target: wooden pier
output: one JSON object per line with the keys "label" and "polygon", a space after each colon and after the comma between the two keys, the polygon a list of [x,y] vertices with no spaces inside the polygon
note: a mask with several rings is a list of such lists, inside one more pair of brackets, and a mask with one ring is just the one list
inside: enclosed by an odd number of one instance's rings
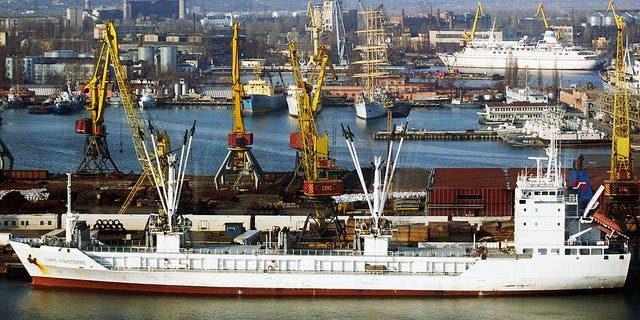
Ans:
{"label": "wooden pier", "polygon": [[[475,130],[453,131],[427,131],[425,128],[420,130],[410,130],[405,133],[405,140],[422,140],[445,141],[492,141],[499,140],[499,137],[496,132],[488,130]],[[374,140],[389,140],[389,133],[386,131],[379,131],[373,134]],[[394,140],[400,140],[400,135],[398,134],[393,135]]]}

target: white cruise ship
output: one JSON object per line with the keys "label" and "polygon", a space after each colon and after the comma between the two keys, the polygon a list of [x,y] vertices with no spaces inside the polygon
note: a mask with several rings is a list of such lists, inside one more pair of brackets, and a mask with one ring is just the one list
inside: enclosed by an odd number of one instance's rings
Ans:
{"label": "white cruise ship", "polygon": [[461,51],[453,53],[439,53],[438,55],[445,65],[450,68],[461,68],[504,69],[508,68],[554,70],[593,70],[600,66],[603,60],[597,53],[580,47],[563,45],[556,38],[553,31],[546,30],[543,39],[531,44],[526,37],[518,41],[498,41],[492,35],[486,40],[474,40],[468,43]]}

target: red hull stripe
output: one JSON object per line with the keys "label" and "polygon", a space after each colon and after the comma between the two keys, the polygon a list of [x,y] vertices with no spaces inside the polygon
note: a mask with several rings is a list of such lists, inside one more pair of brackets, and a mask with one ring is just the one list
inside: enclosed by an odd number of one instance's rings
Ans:
{"label": "red hull stripe", "polygon": [[105,290],[131,292],[157,293],[164,294],[175,293],[201,295],[234,295],[257,296],[496,296],[519,295],[527,295],[572,293],[601,291],[610,289],[539,291],[461,291],[449,290],[445,291],[427,290],[370,290],[348,289],[302,289],[270,288],[253,288],[207,287],[137,284],[80,280],[43,277],[32,277],[32,285],[46,287],[58,287]]}

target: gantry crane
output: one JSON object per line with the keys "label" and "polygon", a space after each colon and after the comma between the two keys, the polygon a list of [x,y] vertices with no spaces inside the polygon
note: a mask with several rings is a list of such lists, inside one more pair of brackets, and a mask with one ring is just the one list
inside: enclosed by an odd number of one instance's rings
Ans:
{"label": "gantry crane", "polygon": [[478,1],[477,4],[477,8],[471,33],[467,33],[465,30],[463,33],[463,39],[467,42],[471,41],[474,39],[477,26],[477,23],[480,17],[484,17],[485,13],[484,15],[482,4]]}
{"label": "gantry crane", "polygon": [[[110,66],[110,62],[113,58],[109,51],[109,42],[105,36],[94,66],[93,76],[83,89],[84,93],[89,93],[91,97],[91,103],[87,105],[83,118],[76,121],[75,128],[76,133],[86,135],[85,144],[82,161],[76,170],[76,173],[101,174],[119,171],[111,156],[108,148],[106,127],[104,124],[104,112],[107,105],[106,100],[107,86],[110,82],[109,76]],[[105,26],[104,33],[113,32],[115,37],[115,29]]]}
{"label": "gantry crane", "polygon": [[606,208],[610,217],[620,224],[626,227],[627,232],[639,232],[637,219],[638,203],[640,195],[640,186],[634,174],[632,156],[630,145],[629,99],[626,82],[623,35],[626,26],[623,18],[616,13],[612,0],[607,8],[613,12],[617,30],[615,69],[616,77],[614,89],[613,123],[612,132],[611,166],[609,179],[605,181]]}
{"label": "gantry crane", "polygon": [[243,190],[250,186],[256,190],[264,180],[264,172],[255,157],[251,151],[251,146],[253,142],[253,133],[247,133],[245,130],[242,98],[246,95],[240,80],[240,61],[238,31],[239,33],[239,24],[234,22],[233,27],[232,54],[232,83],[234,106],[232,115],[233,119],[233,130],[228,133],[228,153],[217,172],[214,180],[216,189]]}
{"label": "gantry crane", "polygon": [[109,21],[101,29],[102,54],[98,59],[105,59],[103,73],[98,84],[98,94],[100,85],[106,83],[108,80],[106,69],[109,64],[112,66],[121,97],[123,108],[125,112],[131,133],[134,149],[138,160],[142,168],[142,174],[132,189],[119,211],[122,215],[127,210],[142,185],[147,181],[151,186],[151,171],[155,171],[156,176],[160,176],[160,171],[165,169],[150,166],[146,160],[144,148],[145,139],[150,139],[149,134],[154,134],[157,142],[155,152],[159,155],[164,155],[168,153],[170,149],[170,143],[168,135],[165,131],[153,131],[151,124],[146,121],[141,111],[136,105],[133,92],[129,84],[126,71],[120,63],[117,33],[113,22]]}
{"label": "gantry crane", "polygon": [[[303,193],[311,197],[323,197],[341,194],[343,187],[342,180],[336,178],[333,174],[338,168],[335,163],[335,159],[329,158],[329,141],[327,132],[320,136],[317,129],[313,112],[318,105],[326,68],[329,65],[335,80],[336,76],[325,47],[321,46],[318,58],[320,64],[313,100],[310,99],[313,86],[304,81],[302,75],[298,61],[297,53],[294,41],[289,43],[294,80],[297,90],[299,132],[293,133],[290,138],[290,146],[300,151],[300,164],[304,172]],[[312,75],[308,81],[314,81]]]}

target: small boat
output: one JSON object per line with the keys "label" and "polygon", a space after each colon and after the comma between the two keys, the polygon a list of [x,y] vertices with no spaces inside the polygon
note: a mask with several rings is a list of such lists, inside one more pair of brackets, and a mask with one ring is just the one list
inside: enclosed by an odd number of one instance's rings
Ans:
{"label": "small boat", "polygon": [[449,102],[443,102],[439,103],[439,106],[443,107],[456,108],[480,108],[484,106],[484,104],[483,103],[475,102],[471,102],[467,101],[463,102],[462,99],[458,98],[454,98]]}
{"label": "small boat", "polygon": [[149,108],[153,108],[156,107],[157,103],[154,96],[152,92],[149,88],[146,88],[143,93],[138,102],[141,109]]}
{"label": "small boat", "polygon": [[83,110],[86,104],[83,94],[78,92],[64,91],[57,96],[54,101],[52,106],[52,110],[53,114],[62,115],[74,113]]}

